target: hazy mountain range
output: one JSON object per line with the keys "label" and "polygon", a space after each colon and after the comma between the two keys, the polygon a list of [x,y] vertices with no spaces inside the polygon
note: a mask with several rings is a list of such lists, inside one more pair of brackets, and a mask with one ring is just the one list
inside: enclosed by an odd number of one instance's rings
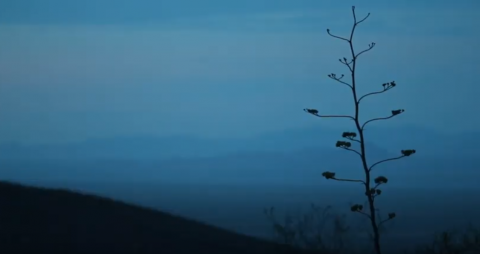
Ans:
{"label": "hazy mountain range", "polygon": [[[151,181],[209,183],[282,183],[315,184],[320,181],[324,184],[331,184],[320,178],[323,171],[336,171],[339,175],[353,178],[363,176],[356,154],[335,147],[335,142],[341,139],[342,130],[335,130],[317,127],[270,133],[247,139],[226,138],[222,139],[206,139],[191,137],[130,137],[90,140],[77,143],[28,146],[16,144],[4,144],[0,146],[0,156],[1,178],[11,180],[62,181]],[[391,184],[412,184],[439,185],[447,183],[451,186],[455,186],[457,180],[462,181],[462,186],[476,185],[480,163],[476,158],[479,151],[475,143],[479,135],[461,133],[448,135],[417,127],[391,128],[372,128],[368,129],[368,156],[371,163],[375,161],[400,155],[400,149],[416,149],[418,153],[411,157],[379,166],[376,172],[396,178]]]}
{"label": "hazy mountain range", "polygon": [[[246,139],[230,138],[216,139],[187,136],[160,137],[148,136],[137,136],[86,140],[82,142],[61,144],[24,145],[16,143],[6,143],[0,144],[0,159],[4,160],[19,159],[144,159],[158,159],[206,157],[248,152],[290,152],[312,147],[333,148],[337,140],[342,140],[341,135],[343,131],[354,131],[354,129],[348,130],[337,130],[319,127],[295,129],[278,132],[272,132]],[[451,154],[466,156],[478,154],[480,150],[475,143],[480,140],[479,133],[467,133],[445,134],[422,128],[409,126],[407,127],[370,127],[366,132],[367,139],[370,145],[378,149],[395,153],[402,149],[416,149],[420,154],[432,156]]]}

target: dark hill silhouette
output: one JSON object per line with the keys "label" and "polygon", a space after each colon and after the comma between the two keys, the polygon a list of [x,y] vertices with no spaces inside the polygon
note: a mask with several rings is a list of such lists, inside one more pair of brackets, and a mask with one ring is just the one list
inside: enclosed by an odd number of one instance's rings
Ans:
{"label": "dark hill silhouette", "polygon": [[158,211],[131,205],[110,199],[65,190],[30,187],[12,183],[0,182],[0,253],[67,253],[71,254],[82,253],[106,253],[110,254],[121,253],[203,254],[242,254],[293,253],[293,250],[288,250],[283,246],[218,228]]}

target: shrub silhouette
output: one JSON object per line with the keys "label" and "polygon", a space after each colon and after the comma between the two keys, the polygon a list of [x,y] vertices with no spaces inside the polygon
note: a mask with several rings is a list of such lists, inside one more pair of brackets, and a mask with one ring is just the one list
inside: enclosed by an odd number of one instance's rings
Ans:
{"label": "shrub silhouette", "polygon": [[292,246],[296,249],[305,249],[313,252],[310,253],[338,253],[352,253],[351,247],[352,239],[351,228],[347,224],[345,214],[338,214],[332,210],[332,206],[321,207],[311,203],[309,210],[305,213],[300,215],[287,214],[282,222],[277,219],[275,215],[275,209],[272,207],[263,211],[272,224],[276,239],[279,243]]}
{"label": "shrub silhouette", "polygon": [[[274,208],[265,209],[264,212],[272,224],[275,235],[275,240],[280,243],[293,248],[291,249],[307,249],[305,253],[320,254],[358,254],[371,253],[369,248],[367,248],[354,241],[356,236],[355,228],[347,224],[346,217],[344,214],[339,214],[330,206],[322,207],[312,204],[309,209],[304,213],[295,215],[290,213],[286,214],[282,222],[276,218]],[[437,233],[429,244],[424,244],[418,245],[416,249],[401,252],[405,254],[475,254],[480,253],[480,231],[471,224],[461,230],[450,230]],[[401,253],[399,249],[396,253]]]}
{"label": "shrub silhouette", "polygon": [[420,246],[415,252],[417,254],[471,254],[480,253],[480,231],[472,226],[474,225],[468,225],[465,230],[459,232],[457,231],[444,231],[440,233],[435,235],[433,240],[431,244],[429,245]]}
{"label": "shrub silhouette", "polygon": [[[365,121],[362,123],[359,116],[360,108],[360,103],[369,96],[376,95],[387,92],[398,85],[393,81],[382,84],[383,89],[360,96],[357,92],[356,74],[357,60],[363,54],[373,49],[377,45],[373,42],[365,49],[357,53],[354,48],[353,41],[354,32],[358,25],[365,21],[370,16],[370,12],[363,18],[358,21],[355,11],[355,5],[352,9],[354,22],[349,37],[345,38],[332,34],[328,28],[327,33],[332,37],[348,43],[351,55],[351,60],[344,57],[338,61],[348,68],[351,77],[350,82],[344,80],[345,74],[339,75],[332,73],[327,76],[333,80],[348,87],[352,93],[355,112],[355,116],[345,115],[324,115],[317,109],[306,108],[304,111],[319,118],[344,118],[353,120],[356,128],[356,132],[343,132],[342,137],[349,141],[337,141],[336,147],[355,153],[360,157],[364,173],[364,179],[353,179],[341,178],[334,172],[327,171],[322,174],[326,179],[331,180],[361,183],[364,187],[365,194],[367,199],[368,206],[364,208],[363,205],[355,204],[351,207],[351,211],[366,216],[370,222],[373,238],[373,246],[376,254],[382,254],[380,239],[379,227],[384,223],[395,218],[396,214],[393,212],[388,213],[388,217],[384,220],[380,220],[377,212],[375,201],[382,193],[380,187],[384,184],[388,183],[388,178],[384,176],[379,176],[375,177],[372,175],[374,167],[386,162],[399,159],[413,155],[416,151],[412,149],[400,151],[400,156],[379,161],[370,165],[367,161],[364,132],[366,126],[371,123],[377,121],[390,119],[404,113],[405,109],[400,109],[392,110],[390,116],[375,118]],[[355,142],[359,144],[360,150],[354,149],[351,142]]]}

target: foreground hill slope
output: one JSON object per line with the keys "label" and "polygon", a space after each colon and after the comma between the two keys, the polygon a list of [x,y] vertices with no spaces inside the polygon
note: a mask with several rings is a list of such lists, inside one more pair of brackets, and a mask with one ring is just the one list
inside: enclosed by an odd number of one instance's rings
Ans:
{"label": "foreground hill slope", "polygon": [[23,186],[18,184],[0,182],[0,253],[106,253],[112,254],[121,253],[204,254],[210,254],[283,253],[287,252],[284,248],[269,242],[238,234],[172,215],[150,209],[138,207],[117,201],[92,195],[81,194],[66,190],[57,190]]}

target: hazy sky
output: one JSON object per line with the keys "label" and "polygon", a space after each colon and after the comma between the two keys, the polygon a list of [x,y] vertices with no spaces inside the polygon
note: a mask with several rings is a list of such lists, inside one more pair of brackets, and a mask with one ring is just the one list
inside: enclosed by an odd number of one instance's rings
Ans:
{"label": "hazy sky", "polygon": [[442,131],[474,130],[480,128],[480,120],[475,116],[480,105],[477,75],[480,71],[479,49],[473,45],[480,45],[480,2],[476,0],[347,1],[291,0],[13,0],[1,0],[0,5],[0,141],[64,141],[94,137],[147,134],[161,135],[188,134],[207,136],[245,136],[267,131],[294,128],[316,124],[331,126],[343,123],[336,120],[320,120],[301,112],[303,107],[314,107],[329,113],[348,113],[352,112],[351,96],[347,88],[328,79],[326,74],[348,72],[337,60],[349,53],[347,44],[329,37],[325,30],[329,28],[338,35],[346,35],[352,24],[350,5],[356,5],[359,17],[371,11],[371,17],[359,27],[356,45],[359,51],[373,41],[377,43],[376,48],[359,59],[359,84],[361,93],[380,89],[382,83],[395,80],[399,87],[385,95],[365,100],[365,116],[387,116],[391,109],[406,108],[406,114],[387,124],[413,124]]}

